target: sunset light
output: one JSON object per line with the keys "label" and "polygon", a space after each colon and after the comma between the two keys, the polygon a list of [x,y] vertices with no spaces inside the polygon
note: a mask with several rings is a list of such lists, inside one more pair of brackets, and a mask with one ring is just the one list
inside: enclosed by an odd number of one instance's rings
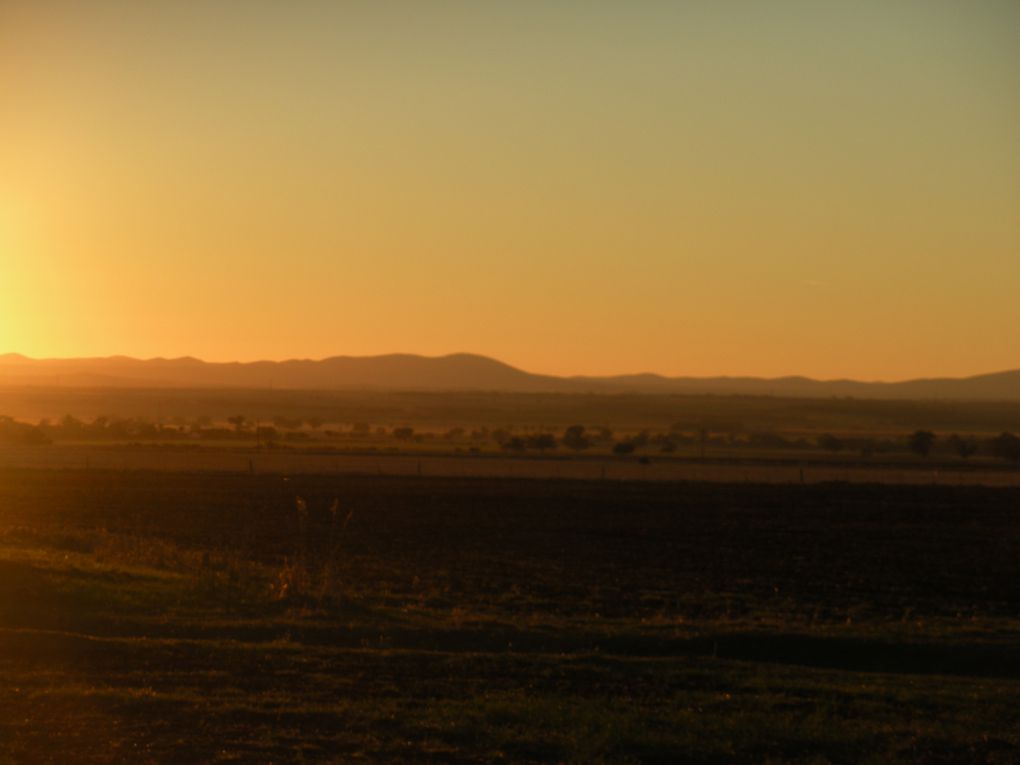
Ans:
{"label": "sunset light", "polygon": [[1020,765],[1020,0],[0,0],[0,765],[310,765],[742,765]]}
{"label": "sunset light", "polygon": [[[13,2],[0,11],[0,147],[4,192],[32,211],[53,247],[44,255],[5,243],[7,292],[51,295],[45,312],[5,331],[5,348],[35,355],[192,355],[219,361],[397,352],[488,354],[538,373],[786,374],[883,379],[990,372],[1015,365],[1020,198],[1020,54],[1015,43],[1020,11],[1010,3],[787,3],[771,12],[756,4],[666,3],[564,3],[538,6],[450,3],[428,12],[411,4],[332,4],[311,0],[292,12],[258,1],[240,19],[227,3]],[[964,303],[968,322],[941,320]]]}

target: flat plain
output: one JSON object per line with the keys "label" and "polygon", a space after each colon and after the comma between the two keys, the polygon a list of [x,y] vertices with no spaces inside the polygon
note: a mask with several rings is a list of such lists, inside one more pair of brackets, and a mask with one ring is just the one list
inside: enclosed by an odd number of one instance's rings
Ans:
{"label": "flat plain", "polygon": [[38,447],[0,447],[0,470],[24,469],[137,471],[234,473],[243,472],[276,475],[393,476],[634,482],[681,482],[803,484],[830,483],[1020,487],[1020,469],[1016,464],[986,459],[968,461],[931,459],[789,454],[769,450],[711,458],[665,455],[618,457],[605,454],[549,454],[509,455],[505,453],[469,454],[427,451],[412,446],[389,450],[280,449],[260,450],[248,446],[226,447],[125,444],[67,444]]}
{"label": "flat plain", "polygon": [[934,485],[716,483],[420,476],[7,468],[0,474],[0,750],[10,762],[396,762],[857,763],[861,762],[1020,763],[1020,489]]}

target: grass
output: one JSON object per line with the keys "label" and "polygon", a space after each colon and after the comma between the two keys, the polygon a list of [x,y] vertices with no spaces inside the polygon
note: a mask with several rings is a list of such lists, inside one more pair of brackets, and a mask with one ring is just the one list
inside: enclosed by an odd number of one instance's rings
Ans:
{"label": "grass", "polygon": [[[709,763],[1020,762],[1020,628],[1017,490],[939,487],[656,485],[410,478],[113,473],[94,471],[0,472],[0,749],[11,762],[430,762]],[[280,577],[295,568],[304,573],[281,592]]]}

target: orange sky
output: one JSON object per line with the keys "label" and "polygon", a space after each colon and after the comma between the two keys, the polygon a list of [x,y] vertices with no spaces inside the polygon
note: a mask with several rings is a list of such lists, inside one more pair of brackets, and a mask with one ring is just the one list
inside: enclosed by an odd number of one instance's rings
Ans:
{"label": "orange sky", "polygon": [[971,374],[1020,365],[1020,4],[1002,1],[703,3],[566,1],[543,4],[448,2],[271,3],[169,2],[6,0],[0,13],[0,348],[32,355],[192,355],[217,360],[473,350],[540,373],[805,374],[880,379]]}

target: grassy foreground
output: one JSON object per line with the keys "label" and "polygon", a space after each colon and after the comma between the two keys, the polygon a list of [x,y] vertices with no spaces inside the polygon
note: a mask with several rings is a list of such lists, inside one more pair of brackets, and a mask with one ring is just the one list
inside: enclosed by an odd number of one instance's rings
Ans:
{"label": "grassy foreground", "polygon": [[0,473],[0,762],[153,762],[603,762],[1020,763],[1020,491],[1009,489],[825,485],[783,486],[192,474],[88,471],[12,471]]}

